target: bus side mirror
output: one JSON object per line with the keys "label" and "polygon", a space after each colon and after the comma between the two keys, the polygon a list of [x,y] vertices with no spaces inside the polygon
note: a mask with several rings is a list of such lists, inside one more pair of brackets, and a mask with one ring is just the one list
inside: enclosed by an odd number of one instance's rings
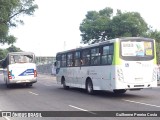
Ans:
{"label": "bus side mirror", "polygon": [[54,66],[56,67],[56,62],[54,62]]}

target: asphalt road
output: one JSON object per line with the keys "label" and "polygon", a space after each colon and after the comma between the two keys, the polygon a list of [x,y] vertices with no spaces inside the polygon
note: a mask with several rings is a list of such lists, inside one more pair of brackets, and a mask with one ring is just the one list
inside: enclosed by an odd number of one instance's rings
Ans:
{"label": "asphalt road", "polygon": [[[31,87],[19,86],[15,86],[8,89],[5,85],[3,80],[3,76],[4,75],[0,74],[0,111],[81,111],[89,115],[95,115],[100,114],[93,111],[123,111],[137,111],[150,111],[160,111],[160,87],[149,89],[144,89],[140,91],[128,91],[124,94],[120,95],[116,95],[111,92],[98,92],[94,95],[88,95],[85,91],[80,89],[72,88],[68,90],[64,90],[61,86],[56,84],[55,76],[47,75],[38,75],[38,82]],[[129,120],[142,119],[142,120],[159,119],[158,117],[135,117],[137,118],[129,117],[74,117],[45,117],[43,118],[32,118],[34,120],[54,120],[52,119],[61,120],[80,120],[84,119],[91,120],[108,119],[115,120],[120,119],[124,120],[125,119]],[[31,118],[14,118],[8,117],[2,118],[1,116],[0,120],[30,120]]]}

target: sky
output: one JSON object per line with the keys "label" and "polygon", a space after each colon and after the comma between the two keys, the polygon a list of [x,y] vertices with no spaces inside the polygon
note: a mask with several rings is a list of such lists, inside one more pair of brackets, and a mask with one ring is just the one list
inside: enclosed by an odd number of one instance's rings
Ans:
{"label": "sky", "polygon": [[[10,34],[14,35],[17,39],[17,41],[14,45],[24,51],[34,52],[36,56],[55,56],[57,52],[58,52],[83,46],[83,44],[80,44],[81,40],[80,32],[79,27],[81,23],[88,11],[92,11],[93,10],[98,11],[103,9],[107,7],[111,7],[116,12],[117,9],[128,12],[139,12],[149,26],[150,25],[155,29],[160,30],[160,13],[159,0],[35,0],[35,2],[39,8],[35,12],[33,16],[24,16],[20,18],[24,21],[24,25],[18,25],[18,27],[10,29]],[[9,46],[6,45],[1,45],[1,48],[5,48]]]}

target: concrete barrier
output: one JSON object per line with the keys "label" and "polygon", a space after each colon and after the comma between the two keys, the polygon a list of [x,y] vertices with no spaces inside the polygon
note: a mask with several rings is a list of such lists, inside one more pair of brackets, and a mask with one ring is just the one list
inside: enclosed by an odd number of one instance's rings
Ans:
{"label": "concrete barrier", "polygon": [[38,65],[37,68],[37,72],[41,74],[51,74],[49,75],[53,74],[52,70],[53,72],[53,64],[45,64],[43,65]]}

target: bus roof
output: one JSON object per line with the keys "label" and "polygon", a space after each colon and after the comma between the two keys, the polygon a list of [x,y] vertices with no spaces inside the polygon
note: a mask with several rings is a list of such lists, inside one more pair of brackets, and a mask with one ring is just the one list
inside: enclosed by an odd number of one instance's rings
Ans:
{"label": "bus roof", "polygon": [[34,55],[34,53],[32,52],[9,52],[4,59],[0,60],[0,64],[3,68],[7,66],[7,60],[8,62],[7,58],[9,58],[11,54],[12,55]]}
{"label": "bus roof", "polygon": [[9,52],[8,55],[17,55],[30,54],[35,54],[32,52]]}
{"label": "bus roof", "polygon": [[150,38],[140,37],[120,37],[122,38],[117,38],[104,41],[98,43],[92,44],[86,46],[73,49],[60,52],[56,53],[59,54],[63,54],[64,53],[71,52],[81,50],[88,48],[95,47],[101,45],[109,44],[110,43],[115,43],[113,42],[120,40],[118,41],[125,40],[133,40],[137,39],[142,40],[142,39],[147,41],[148,40],[154,40]]}

